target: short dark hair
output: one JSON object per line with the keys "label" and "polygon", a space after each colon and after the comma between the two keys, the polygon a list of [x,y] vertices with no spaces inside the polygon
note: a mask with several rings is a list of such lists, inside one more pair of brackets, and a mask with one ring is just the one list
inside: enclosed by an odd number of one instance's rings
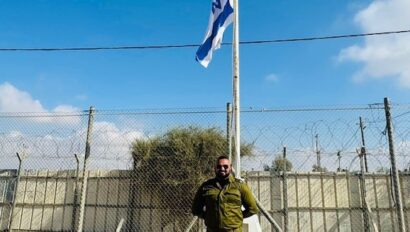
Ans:
{"label": "short dark hair", "polygon": [[217,162],[220,160],[225,159],[229,160],[229,157],[225,155],[222,155],[217,158]]}

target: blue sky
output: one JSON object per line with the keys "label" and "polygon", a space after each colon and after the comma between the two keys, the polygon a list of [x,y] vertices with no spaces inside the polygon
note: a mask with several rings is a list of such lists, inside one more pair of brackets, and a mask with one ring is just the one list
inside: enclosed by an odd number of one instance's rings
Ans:
{"label": "blue sky", "polygon": [[[148,50],[37,52],[0,52],[0,111],[67,111],[87,108],[92,105],[100,109],[127,109],[193,107],[222,107],[232,99],[231,47],[225,46],[214,54],[214,58],[206,70],[194,60],[196,48]],[[386,95],[397,103],[408,103],[410,95],[410,34],[401,34],[375,37],[291,43],[241,45],[241,106],[246,107],[277,107],[380,103]],[[198,44],[202,42],[207,25],[211,4],[210,0],[188,1],[184,0],[88,1],[8,1],[2,0],[0,10],[0,48],[82,47]],[[240,0],[240,36],[242,41],[292,38],[389,31],[410,29],[409,0],[348,1],[301,0]],[[226,31],[224,42],[231,42],[232,27]]]}

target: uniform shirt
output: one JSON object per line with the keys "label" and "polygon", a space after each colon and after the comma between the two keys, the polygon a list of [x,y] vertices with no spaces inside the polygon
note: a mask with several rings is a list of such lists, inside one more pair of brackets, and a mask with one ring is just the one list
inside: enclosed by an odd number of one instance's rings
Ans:
{"label": "uniform shirt", "polygon": [[[230,230],[242,227],[243,219],[257,213],[258,211],[256,203],[252,193],[247,184],[240,180],[236,179],[230,174],[225,183],[220,183],[217,178],[210,179],[202,184],[195,195],[192,208],[192,213],[197,216],[204,219],[207,227],[211,230]],[[244,206],[245,210],[243,212],[241,206]]]}

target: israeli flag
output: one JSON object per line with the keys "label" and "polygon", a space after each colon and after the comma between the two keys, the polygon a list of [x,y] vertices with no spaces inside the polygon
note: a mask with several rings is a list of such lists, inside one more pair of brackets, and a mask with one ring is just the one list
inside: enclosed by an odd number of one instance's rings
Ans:
{"label": "israeli flag", "polygon": [[232,0],[212,0],[212,11],[210,15],[209,23],[205,38],[202,44],[198,49],[196,53],[196,60],[202,65],[206,68],[211,60],[213,51],[220,48],[223,38],[223,34],[225,30],[233,21],[233,12],[234,12]]}

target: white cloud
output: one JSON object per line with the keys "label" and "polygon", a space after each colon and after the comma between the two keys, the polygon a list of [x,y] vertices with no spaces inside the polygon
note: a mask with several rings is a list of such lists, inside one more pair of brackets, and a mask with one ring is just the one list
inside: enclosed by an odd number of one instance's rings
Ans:
{"label": "white cloud", "polygon": [[114,123],[103,121],[94,123],[93,135],[94,133],[94,141],[93,143],[95,147],[93,151],[96,156],[101,157],[116,157],[124,160],[128,157],[130,157],[130,148],[133,141],[138,138],[143,138],[144,136],[141,132],[134,130],[126,128],[122,129],[118,128]]}
{"label": "white cloud", "polygon": [[271,82],[278,82],[279,80],[279,78],[276,74],[272,73],[268,75],[265,77],[265,79],[266,81]]}
{"label": "white cloud", "polygon": [[[87,130],[87,127],[82,127],[75,131],[68,131],[63,128],[57,129],[53,128],[47,133],[40,135],[35,135],[18,131],[11,131],[7,133],[0,134],[0,152],[6,156],[0,157],[0,168],[14,168],[18,166],[16,152],[26,155],[26,167],[29,169],[61,169],[74,168],[76,164],[74,154],[80,155],[80,162],[84,159],[85,146]],[[131,145],[133,141],[144,137],[143,133],[139,131],[127,128],[119,128],[116,124],[105,121],[98,121],[94,123],[91,142],[91,152],[89,160],[89,168],[93,169],[103,168],[126,169],[132,164],[131,149]],[[2,159],[8,160],[6,163]]]}
{"label": "white cloud", "polygon": [[[87,117],[76,107],[69,105],[59,105],[52,109],[47,109],[42,105],[40,101],[35,99],[27,92],[20,90],[8,82],[0,84],[0,112],[7,113],[17,113],[19,115],[32,116],[34,117],[17,117],[12,125],[7,118],[0,122],[7,126],[6,132],[0,133],[0,153],[5,155],[0,158],[0,168],[16,168],[18,165],[18,160],[15,153],[26,154],[25,168],[30,169],[60,169],[75,168],[76,164],[74,154],[80,155],[80,163],[84,157],[87,130],[86,121]],[[129,167],[131,163],[131,155],[130,150],[132,142],[139,138],[143,138],[144,134],[136,129],[125,126],[120,127],[118,124],[106,121],[95,121],[92,135],[89,168],[110,168],[123,169]],[[40,123],[35,126],[32,122]],[[28,125],[23,121],[29,121]]]}
{"label": "white cloud", "polygon": [[[56,106],[53,110],[49,110],[45,109],[39,100],[33,99],[31,95],[27,92],[18,89],[10,83],[6,82],[0,85],[0,112],[15,112],[22,113],[20,112],[41,113],[41,117],[33,117],[32,120],[39,122],[62,122],[67,123],[67,120],[64,121],[64,118],[52,117],[54,113],[65,113],[78,112],[81,110],[71,105],[60,105]],[[79,123],[80,119],[75,119],[71,118],[72,122],[70,123]]]}
{"label": "white cloud", "polygon": [[67,113],[72,112],[78,112],[79,110],[78,108],[68,105],[60,105],[56,107],[53,110],[53,112]]}
{"label": "white cloud", "polygon": [[[402,34],[375,36],[366,37],[363,45],[354,45],[341,50],[338,57],[339,61],[350,61],[363,64],[363,67],[352,77],[356,81],[362,81],[372,79],[394,78],[401,87],[410,88],[410,55],[410,34]],[[358,12],[355,17],[355,21],[364,33],[378,32],[400,30],[408,30],[410,27],[410,15],[408,11],[410,8],[410,0],[375,0],[366,8]]]}
{"label": "white cloud", "polygon": [[39,101],[32,99],[29,93],[20,90],[15,87],[9,83],[6,82],[0,85],[0,111],[3,112],[45,112],[45,110]]}

